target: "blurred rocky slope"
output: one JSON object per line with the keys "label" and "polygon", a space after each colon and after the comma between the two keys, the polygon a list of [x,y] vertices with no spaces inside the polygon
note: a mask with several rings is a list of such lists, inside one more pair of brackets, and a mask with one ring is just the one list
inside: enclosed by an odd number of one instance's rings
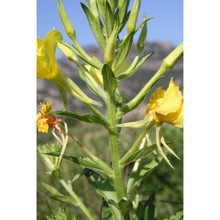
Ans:
{"label": "blurred rocky slope", "polygon": [[[120,84],[120,88],[122,92],[126,97],[131,98],[135,96],[148,81],[152,76],[156,72],[160,66],[161,61],[176,47],[168,42],[147,42],[144,50],[142,53],[142,57],[154,51],[154,53],[141,67],[134,75]],[[38,104],[46,99],[47,100],[53,103],[53,110],[59,110],[63,109],[62,99],[56,86],[44,79],[37,79],[37,102]],[[58,63],[63,72],[70,76],[81,88],[85,93],[97,100],[99,100],[98,97],[91,93],[91,92],[86,85],[80,78],[77,70],[75,64],[69,61],[63,56],[59,58]],[[171,71],[167,72],[161,80],[156,83],[155,87],[162,86],[165,90],[168,84],[171,77],[173,77],[176,84],[180,86],[181,90],[183,90],[183,59],[181,59]],[[83,109],[83,105],[77,100],[71,96],[69,98],[69,109],[78,112],[82,113]],[[98,57],[101,60],[103,60],[103,53],[98,47],[94,46],[88,46],[84,48],[90,55]],[[128,56],[128,60],[132,61],[135,56],[136,51],[135,44],[131,50]],[[145,103],[149,97],[148,95],[144,101]]]}

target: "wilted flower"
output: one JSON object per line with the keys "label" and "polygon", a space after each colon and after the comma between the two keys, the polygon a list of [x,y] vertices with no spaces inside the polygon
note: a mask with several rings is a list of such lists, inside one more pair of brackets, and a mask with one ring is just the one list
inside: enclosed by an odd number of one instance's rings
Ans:
{"label": "wilted flower", "polygon": [[54,115],[50,113],[51,107],[51,103],[45,102],[47,103],[41,103],[40,106],[40,111],[37,115],[37,124],[38,132],[47,133],[49,128],[50,127],[54,127],[57,123],[57,119]]}

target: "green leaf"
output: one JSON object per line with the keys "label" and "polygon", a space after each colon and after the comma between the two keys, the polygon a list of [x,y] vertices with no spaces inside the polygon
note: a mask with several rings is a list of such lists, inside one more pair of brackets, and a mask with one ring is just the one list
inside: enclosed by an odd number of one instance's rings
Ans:
{"label": "green leaf", "polygon": [[155,220],[156,220],[155,215],[155,208],[156,210],[155,203],[155,192],[153,191],[150,196],[149,200],[148,201],[148,219]]}
{"label": "green leaf", "polygon": [[[126,16],[125,15],[127,14],[127,10],[130,2],[130,0],[119,0],[118,3],[118,17],[119,23],[122,23],[125,19]],[[127,22],[128,18],[128,16],[126,19]],[[126,23],[125,21],[124,23]]]}
{"label": "green leaf", "polygon": [[[141,165],[136,173],[131,175],[131,177],[129,179],[128,183],[128,187],[127,191],[129,192],[139,186],[141,182],[145,179],[146,179],[146,178],[154,168],[158,166],[160,164],[155,160],[151,161],[151,162],[147,164]],[[129,184],[130,179],[134,179],[134,181],[130,181],[135,183],[132,186],[130,185]]]}
{"label": "green leaf", "polygon": [[50,196],[50,198],[51,198],[58,201],[69,204],[77,206],[78,205],[76,200],[72,197],[63,195],[53,195],[55,196]]}
{"label": "green leaf", "polygon": [[174,215],[170,216],[170,218],[163,219],[166,220],[183,220],[183,211],[180,211],[178,212]]}
{"label": "green leaf", "polygon": [[117,0],[107,0],[106,5],[109,4],[110,6],[111,11],[113,14],[115,10],[118,3],[117,4]]}
{"label": "green leaf", "polygon": [[103,20],[105,19],[105,12],[106,8],[105,10],[106,5],[105,4],[106,0],[96,0],[99,10],[100,13]]}
{"label": "green leaf", "polygon": [[40,184],[49,192],[53,195],[62,195],[56,188],[47,184],[43,182]]}
{"label": "green leaf", "polygon": [[66,210],[60,209],[50,216],[51,217],[46,216],[46,220],[76,220],[75,214],[71,213],[70,214],[67,206]]}
{"label": "green leaf", "polygon": [[145,42],[147,34],[147,23],[146,25],[147,21],[146,16],[144,16],[144,18],[145,22],[143,26],[137,42],[137,54],[140,55],[144,48],[145,44]]}
{"label": "green leaf", "polygon": [[102,23],[98,22],[97,21],[93,15],[88,7],[82,3],[81,2],[81,6],[85,13],[91,29],[94,36],[99,46],[103,49],[105,48],[105,43],[106,45],[105,39],[103,35],[101,24]]}
{"label": "green leaf", "polygon": [[[111,34],[114,26],[114,16],[111,9],[109,2],[106,2],[105,17],[104,21],[106,26],[107,35],[109,38]],[[110,2],[112,2],[111,0]]]}
{"label": "green leaf", "polygon": [[131,200],[126,198],[122,198],[122,199],[119,203],[119,207],[121,211],[124,215],[130,211],[133,207],[132,201]]}
{"label": "green leaf", "polygon": [[117,80],[119,83],[130,77],[139,69],[141,65],[147,61],[154,53],[154,52],[151,53],[145,56],[139,61],[138,60],[138,56],[137,57],[136,60],[134,60],[130,67],[124,72],[120,74],[117,78]]}
{"label": "green leaf", "polygon": [[104,85],[104,89],[110,96],[114,94],[117,87],[117,82],[113,72],[112,71],[109,65],[108,64],[104,64],[103,69],[102,67],[102,72]]}
{"label": "green leaf", "polygon": [[97,116],[88,114],[77,114],[73,112],[65,111],[54,111],[53,114],[60,115],[72,118],[73,119],[75,119],[86,122],[91,123],[102,124],[100,125],[107,126],[105,125],[104,125],[102,121],[100,120],[99,119]]}
{"label": "green leaf", "polygon": [[[91,159],[89,157],[77,156],[63,155],[63,159],[65,159],[81,166],[86,167],[92,169],[96,169],[96,170],[104,172],[102,168],[96,163]],[[59,153],[55,152],[49,152],[44,154],[54,156],[56,157],[59,157],[60,155]]]}
{"label": "green leaf", "polygon": [[156,145],[154,143],[153,145],[146,147],[143,148],[134,152],[122,165],[125,165],[137,160],[147,156],[149,154],[156,149]]}
{"label": "green leaf", "polygon": [[110,210],[112,215],[112,220],[122,220],[124,219],[121,213],[115,205],[112,205],[112,203],[108,201],[113,201],[113,203],[117,203],[117,195],[114,188],[113,187],[110,183],[109,180],[104,179],[102,176],[95,172],[89,169],[85,168],[84,171],[85,175],[89,181],[90,184],[92,185],[96,188],[96,192],[103,197],[108,204]]}
{"label": "green leaf", "polygon": [[117,55],[113,64],[113,69],[116,70],[119,66],[125,59],[127,56],[129,52],[133,41],[133,37],[135,33],[136,32],[131,32],[125,39],[121,45],[121,48]]}
{"label": "green leaf", "polygon": [[106,94],[102,87],[96,82],[92,76],[87,70],[88,69],[83,68],[78,66],[79,70],[80,77],[85,81],[88,87],[92,92],[100,97],[105,101],[106,101]]}

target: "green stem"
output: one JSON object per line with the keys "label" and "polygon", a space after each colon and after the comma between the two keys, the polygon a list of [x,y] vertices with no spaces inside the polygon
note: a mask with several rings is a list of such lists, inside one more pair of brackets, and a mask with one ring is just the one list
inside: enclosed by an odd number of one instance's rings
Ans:
{"label": "green stem", "polygon": [[109,131],[109,135],[111,150],[112,161],[113,169],[113,177],[114,185],[117,195],[118,201],[119,201],[126,195],[125,190],[123,172],[123,168],[120,164],[120,158],[119,151],[118,138],[119,132],[118,134],[118,129],[116,126],[116,110],[115,99],[114,95],[107,95],[108,98],[107,103],[108,117],[110,125]]}
{"label": "green stem", "polygon": [[90,212],[80,199],[75,193],[72,189],[72,186],[71,185],[66,183],[63,179],[61,179],[59,180],[62,185],[66,190],[73,198],[76,202],[78,207],[80,207],[80,208],[87,217],[90,220],[94,220],[94,219],[91,214]]}
{"label": "green stem", "polygon": [[137,149],[145,136],[152,126],[153,126],[154,122],[152,121],[140,135],[132,146],[129,150],[122,158],[120,161],[121,166],[124,166],[126,161]]}

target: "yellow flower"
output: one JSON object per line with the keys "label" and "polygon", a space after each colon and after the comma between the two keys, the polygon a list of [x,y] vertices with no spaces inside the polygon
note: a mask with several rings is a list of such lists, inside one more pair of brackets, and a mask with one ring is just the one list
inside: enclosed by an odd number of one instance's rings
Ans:
{"label": "yellow flower", "polygon": [[146,110],[146,117],[154,116],[153,117],[155,122],[160,124],[161,123],[168,123],[180,128],[184,127],[183,126],[183,98],[182,94],[179,89],[179,86],[175,85],[172,78],[171,80],[168,87],[166,91],[161,89],[161,87],[157,88],[153,94],[151,95],[149,103]]}
{"label": "yellow flower", "polygon": [[44,40],[41,39],[37,37],[37,78],[43,78],[50,79],[54,77],[58,74],[60,73],[60,71],[58,67],[56,59],[55,54],[57,43],[61,41],[62,40],[62,36],[60,32],[56,30],[52,30],[48,32]]}
{"label": "yellow flower", "polygon": [[38,132],[40,132],[47,133],[49,128],[50,127],[54,127],[57,123],[57,119],[53,114],[49,113],[51,109],[51,103],[45,102],[47,103],[41,103],[40,106],[40,111],[37,115],[37,122]]}

